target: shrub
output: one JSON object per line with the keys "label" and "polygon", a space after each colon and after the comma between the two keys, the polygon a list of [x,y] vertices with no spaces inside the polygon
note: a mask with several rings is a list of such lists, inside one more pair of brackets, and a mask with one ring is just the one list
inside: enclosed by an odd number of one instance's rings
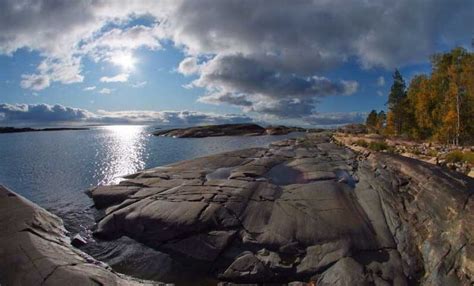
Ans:
{"label": "shrub", "polygon": [[375,141],[369,143],[368,148],[374,151],[378,151],[389,150],[389,151],[394,148],[388,148],[390,147],[386,144],[388,143]]}
{"label": "shrub", "polygon": [[370,145],[366,142],[366,141],[362,139],[359,139],[353,143],[358,146],[360,146],[366,148]]}
{"label": "shrub", "polygon": [[474,164],[474,152],[470,151],[466,152],[463,152],[459,150],[454,150],[456,151],[452,151],[447,154],[446,155],[446,161],[449,162],[454,163],[463,162],[467,162],[471,164]]}

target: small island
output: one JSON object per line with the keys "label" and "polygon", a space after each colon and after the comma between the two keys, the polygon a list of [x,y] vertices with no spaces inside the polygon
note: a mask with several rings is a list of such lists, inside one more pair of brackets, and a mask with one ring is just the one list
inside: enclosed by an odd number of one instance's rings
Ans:
{"label": "small island", "polygon": [[69,127],[65,128],[61,127],[51,128],[32,128],[26,127],[22,128],[10,127],[0,127],[0,134],[3,133],[17,133],[30,132],[49,131],[65,131],[84,130],[89,130],[89,128],[84,128],[80,127],[76,128]]}
{"label": "small island", "polygon": [[250,136],[273,135],[285,135],[294,132],[306,132],[306,129],[299,127],[273,126],[263,127],[259,125],[250,123],[244,123],[242,124],[231,124],[209,125],[184,128],[180,128],[164,130],[160,130],[153,132],[153,135],[158,136],[163,136],[181,138],[198,138],[224,136]]}

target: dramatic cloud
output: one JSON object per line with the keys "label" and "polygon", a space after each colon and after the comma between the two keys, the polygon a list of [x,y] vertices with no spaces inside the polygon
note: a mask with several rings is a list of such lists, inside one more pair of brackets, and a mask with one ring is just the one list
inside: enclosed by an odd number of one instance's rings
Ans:
{"label": "dramatic cloud", "polygon": [[105,76],[100,78],[100,81],[103,82],[124,82],[128,81],[129,76],[130,75],[126,73],[122,73],[112,77],[107,77]]}
{"label": "dramatic cloud", "polygon": [[96,61],[106,60],[113,63],[117,63],[114,59],[124,54],[128,54],[133,51],[139,48],[146,48],[152,50],[156,50],[161,48],[158,37],[158,25],[156,24],[152,27],[148,27],[141,25],[134,26],[130,28],[122,30],[117,28],[108,31],[97,37],[93,37],[87,40],[87,43],[81,45],[80,51],[91,56]]}
{"label": "dramatic cloud", "polygon": [[7,104],[0,104],[0,114],[2,114],[1,121],[8,122],[24,121],[35,122],[44,122],[67,121],[72,121],[85,120],[94,116],[94,115],[86,110],[76,108],[66,107],[59,105],[35,104],[17,104],[13,105]]}
{"label": "dramatic cloud", "polygon": [[243,2],[203,0],[205,1],[174,1],[163,17],[167,20],[163,25],[165,35],[178,44],[184,46],[190,55],[233,53],[242,53],[248,56],[258,57],[288,71],[313,73],[346,61],[351,57],[356,57],[359,62],[365,66],[378,66],[391,67],[422,60],[435,51],[438,43],[469,43],[474,22],[472,15],[474,2],[467,0],[444,1],[440,0],[418,1],[403,0],[399,1],[380,0],[354,1],[337,0],[331,1],[274,1],[270,4],[264,1]]}
{"label": "dramatic cloud", "polygon": [[311,114],[314,107],[315,98],[330,95],[349,95],[357,91],[358,83],[351,81],[334,82],[324,77],[312,76],[301,76],[286,73],[266,67],[265,63],[261,63],[254,59],[247,58],[241,55],[226,55],[224,56],[217,56],[200,67],[200,77],[192,83],[193,86],[202,87],[208,90],[209,94],[200,98],[200,102],[213,103],[226,103],[243,107],[247,111],[254,111],[272,115],[283,118],[294,118],[303,117]]}
{"label": "dramatic cloud", "polygon": [[99,110],[96,114],[83,109],[67,107],[60,105],[34,104],[0,104],[0,121],[4,124],[9,124],[33,122],[56,123],[60,122],[67,123],[102,123],[106,124],[129,123],[149,123],[167,125],[183,125],[214,124],[250,122],[253,120],[244,115],[206,113],[189,111],[118,111],[114,112]]}
{"label": "dramatic cloud", "polygon": [[[202,87],[207,92],[199,101],[217,104],[224,103],[239,106],[245,111],[253,111],[282,118],[302,118],[312,115],[319,98],[330,95],[348,95],[357,91],[358,84],[349,78],[332,78],[325,76],[326,72],[348,62],[356,62],[363,68],[381,67],[388,68],[421,62],[441,47],[470,44],[474,22],[474,0],[437,0],[415,1],[408,0],[324,1],[231,1],[204,0],[200,1],[169,0],[153,1],[61,1],[5,0],[0,2],[0,54],[11,54],[22,48],[38,51],[44,58],[34,74],[24,74],[20,86],[35,90],[44,89],[54,82],[69,84],[83,81],[81,62],[85,56],[97,62],[109,62],[128,70],[133,67],[133,52],[139,49],[160,50],[163,41],[169,41],[185,52],[185,58],[176,68],[181,74],[198,77],[189,87]],[[133,22],[141,17],[147,21]]]}
{"label": "dramatic cloud", "polygon": [[106,123],[155,123],[171,125],[187,125],[210,124],[238,123],[247,122],[252,122],[251,118],[244,115],[232,114],[221,115],[219,114],[206,113],[189,111],[124,111],[112,112],[100,110],[98,112],[98,118],[94,120]]}

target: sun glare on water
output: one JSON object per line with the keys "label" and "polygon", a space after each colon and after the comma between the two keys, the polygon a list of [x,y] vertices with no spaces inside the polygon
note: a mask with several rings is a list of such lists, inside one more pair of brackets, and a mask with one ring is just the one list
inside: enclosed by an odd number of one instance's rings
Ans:
{"label": "sun glare on water", "polygon": [[144,168],[145,163],[144,144],[145,139],[144,126],[114,125],[116,126],[106,126],[102,128],[106,131],[106,144],[107,164],[102,168],[101,172],[104,178],[101,184],[108,184],[117,183],[122,180],[122,176],[134,173]]}

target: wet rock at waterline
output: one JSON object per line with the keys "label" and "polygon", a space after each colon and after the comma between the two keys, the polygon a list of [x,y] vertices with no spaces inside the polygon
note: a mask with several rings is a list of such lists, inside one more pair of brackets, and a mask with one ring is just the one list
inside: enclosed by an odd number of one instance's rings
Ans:
{"label": "wet rock at waterline", "polygon": [[268,148],[255,148],[204,157],[144,171],[130,176],[118,185],[97,188],[90,193],[97,206],[105,210],[105,216],[97,223],[96,238],[112,240],[127,236],[151,248],[166,252],[173,256],[207,266],[207,273],[215,279],[241,283],[314,281],[319,285],[404,285],[413,284],[436,285],[468,285],[474,274],[472,243],[474,224],[472,195],[474,183],[471,178],[420,162],[393,155],[374,153],[363,157],[346,148],[333,144],[328,136],[311,134],[306,137],[274,143]]}
{"label": "wet rock at waterline", "polygon": [[0,186],[0,285],[16,286],[59,285],[161,285],[156,282],[138,280],[116,273],[106,265],[94,259],[88,255],[72,247],[68,238],[61,219],[34,204],[22,197]]}

